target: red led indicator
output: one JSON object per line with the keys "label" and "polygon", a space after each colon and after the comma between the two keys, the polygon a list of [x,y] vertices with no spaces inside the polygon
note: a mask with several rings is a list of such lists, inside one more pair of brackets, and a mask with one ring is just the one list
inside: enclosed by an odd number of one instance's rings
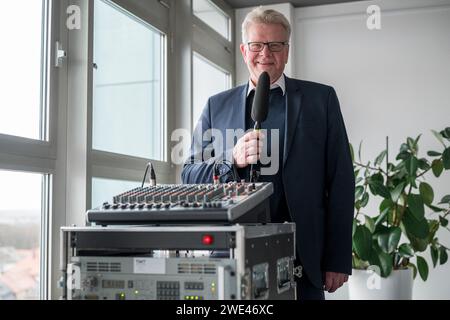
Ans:
{"label": "red led indicator", "polygon": [[202,243],[205,245],[209,245],[213,244],[214,239],[212,235],[203,235],[202,238]]}

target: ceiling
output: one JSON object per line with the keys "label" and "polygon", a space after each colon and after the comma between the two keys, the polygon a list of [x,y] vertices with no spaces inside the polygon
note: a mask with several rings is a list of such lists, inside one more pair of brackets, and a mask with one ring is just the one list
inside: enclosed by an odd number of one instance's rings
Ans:
{"label": "ceiling", "polygon": [[295,7],[318,6],[316,5],[334,4],[339,3],[359,1],[364,1],[362,0],[289,0],[248,0],[224,0],[233,8],[239,8],[252,7],[262,5],[274,4],[285,3],[289,2]]}

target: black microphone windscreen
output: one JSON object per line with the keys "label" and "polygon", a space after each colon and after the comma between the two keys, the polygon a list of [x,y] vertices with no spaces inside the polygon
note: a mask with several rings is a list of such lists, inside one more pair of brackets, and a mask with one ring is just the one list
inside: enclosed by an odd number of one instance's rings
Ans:
{"label": "black microphone windscreen", "polygon": [[263,72],[259,77],[258,82],[256,86],[254,98],[251,113],[252,120],[260,123],[266,120],[268,112],[269,102],[270,82],[270,78],[267,72]]}

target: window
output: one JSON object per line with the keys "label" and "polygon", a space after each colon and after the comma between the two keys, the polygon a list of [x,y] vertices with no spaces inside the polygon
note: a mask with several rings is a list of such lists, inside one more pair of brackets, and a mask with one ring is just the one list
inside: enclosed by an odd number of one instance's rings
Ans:
{"label": "window", "polygon": [[41,109],[43,105],[41,97],[43,81],[42,62],[44,14],[44,0],[23,0],[21,1],[2,1],[2,8],[0,12],[0,30],[2,46],[0,53],[0,85],[2,89],[0,97],[0,133],[34,139],[40,139],[44,136],[41,132]]}
{"label": "window", "polygon": [[231,88],[231,78],[229,73],[223,71],[211,62],[194,52],[193,59],[193,115],[194,127],[199,119],[205,105],[209,97],[213,95],[228,89]]}
{"label": "window", "polygon": [[221,10],[209,0],[193,0],[193,11],[194,15],[204,22],[221,35],[227,40],[231,40],[230,23],[230,18]]}
{"label": "window", "polygon": [[[56,87],[50,87],[51,83],[58,84],[58,71],[50,66],[50,49],[60,31],[55,29],[51,30],[52,19],[59,10],[59,5],[50,0],[3,1],[0,13],[0,31],[2,47],[0,51],[0,85],[2,89],[0,97],[0,287],[0,299],[44,299],[48,297],[48,262],[49,232],[48,227],[51,190],[51,172],[55,172],[56,152],[55,132],[49,132],[49,128],[55,129],[56,98]],[[51,117],[53,126],[48,125]]]}
{"label": "window", "polygon": [[92,209],[101,206],[105,202],[111,203],[113,196],[117,195],[131,189],[136,188],[141,186],[141,183],[137,182],[121,180],[116,180],[100,178],[92,178]]}
{"label": "window", "polygon": [[40,299],[40,263],[42,254],[41,232],[43,183],[44,176],[40,174],[0,171],[0,192],[2,201],[0,201],[0,300],[31,299]]}
{"label": "window", "polygon": [[164,47],[165,39],[164,35],[149,25],[109,2],[103,1],[95,1],[94,38],[94,57],[95,67],[94,71],[93,110],[93,149],[143,158],[164,161],[165,156],[165,124],[164,71],[165,62]]}

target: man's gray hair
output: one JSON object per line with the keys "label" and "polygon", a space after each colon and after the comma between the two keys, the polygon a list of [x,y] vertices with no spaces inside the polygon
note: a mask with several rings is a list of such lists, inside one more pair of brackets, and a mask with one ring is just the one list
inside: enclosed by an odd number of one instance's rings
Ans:
{"label": "man's gray hair", "polygon": [[283,14],[275,10],[269,9],[264,9],[261,5],[247,14],[242,25],[242,39],[244,44],[246,44],[248,39],[248,34],[247,34],[249,26],[254,23],[273,24],[279,24],[286,30],[287,36],[286,41],[289,41],[291,33],[291,27],[289,22]]}

